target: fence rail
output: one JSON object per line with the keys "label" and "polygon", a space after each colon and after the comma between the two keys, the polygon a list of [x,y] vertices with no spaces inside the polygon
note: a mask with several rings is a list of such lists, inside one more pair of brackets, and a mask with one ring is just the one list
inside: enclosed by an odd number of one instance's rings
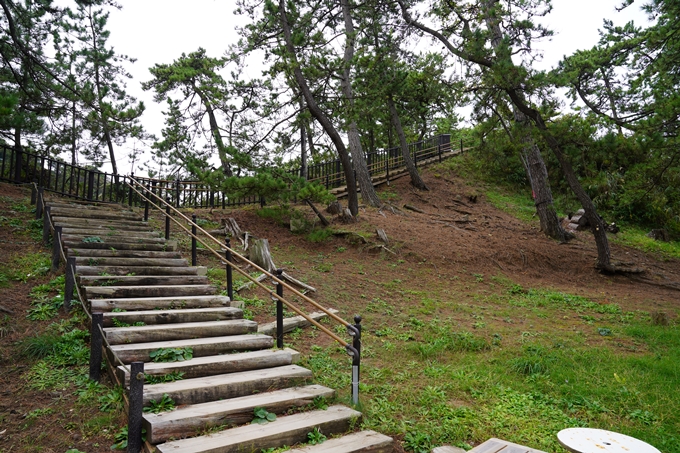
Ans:
{"label": "fence rail", "polygon": [[[210,208],[226,208],[261,203],[261,198],[256,195],[235,198],[200,181],[185,181],[136,177],[132,175],[115,175],[94,169],[69,164],[53,158],[18,150],[5,145],[0,145],[0,180],[17,183],[34,183],[45,190],[69,197],[93,202],[112,203],[120,203],[141,206],[144,202],[141,197],[130,189],[130,183],[135,182],[145,186],[148,190],[177,207]],[[389,181],[391,171],[405,166],[401,148],[396,147],[367,153],[366,157],[369,173],[373,178],[385,176]],[[345,173],[339,160],[334,160],[307,166],[307,181],[318,183],[329,189],[346,185]],[[418,142],[409,144],[409,152],[416,166],[421,161],[447,153],[451,151],[450,135],[443,134]],[[302,172],[301,167],[285,172],[293,176],[300,176]]]}

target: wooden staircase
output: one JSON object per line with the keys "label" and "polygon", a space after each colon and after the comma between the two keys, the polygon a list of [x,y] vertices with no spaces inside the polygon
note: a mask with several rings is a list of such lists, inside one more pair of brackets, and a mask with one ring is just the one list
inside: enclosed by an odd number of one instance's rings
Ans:
{"label": "wooden staircase", "polygon": [[[177,406],[173,411],[144,415],[143,424],[146,430],[146,450],[164,453],[213,452],[253,452],[305,443],[315,427],[329,438],[325,442],[288,451],[295,452],[360,452],[387,453],[393,450],[392,438],[370,431],[353,432],[360,425],[361,413],[344,405],[331,405],[326,410],[311,409],[320,398],[332,400],[336,391],[313,383],[311,371],[298,365],[299,354],[291,349],[275,350],[272,336],[257,334],[258,323],[243,319],[243,311],[225,296],[219,295],[200,268],[192,266],[178,254],[176,242],[164,240],[144,222],[138,213],[117,205],[98,206],[64,201],[48,201],[53,226],[62,228],[62,244],[67,257],[75,257],[76,279],[90,311],[103,313],[103,331],[109,346],[104,349],[112,376],[127,387],[130,380],[128,363],[143,360],[145,375],[161,376],[177,372],[183,373],[183,379],[165,383],[144,385],[143,397],[145,406],[167,394]],[[151,361],[151,353],[161,348],[192,348],[193,358],[181,362],[157,363]],[[275,421],[265,424],[251,424],[256,406],[278,415]],[[116,366],[116,358],[124,364]]]}

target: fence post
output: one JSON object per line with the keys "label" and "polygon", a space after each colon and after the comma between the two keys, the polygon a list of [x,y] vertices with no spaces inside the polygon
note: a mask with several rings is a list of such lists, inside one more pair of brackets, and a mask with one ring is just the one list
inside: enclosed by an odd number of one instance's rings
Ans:
{"label": "fence post", "polygon": [[440,134],[438,141],[438,151],[439,161],[441,164],[442,160],[442,137]]}
{"label": "fence post", "polygon": [[180,182],[178,178],[176,181],[176,205],[175,207],[178,209],[180,208]]}
{"label": "fence post", "polygon": [[38,188],[38,191],[36,203],[36,213],[35,218],[40,220],[41,216],[42,218],[43,212],[44,188],[42,186]]}
{"label": "fence post", "polygon": [[50,234],[50,211],[51,209],[48,205],[43,211],[43,243],[48,246]]}
{"label": "fence post", "polygon": [[461,137],[460,142],[460,151],[462,154],[463,150],[463,140]]}
{"label": "fence post", "polygon": [[144,371],[144,362],[132,362],[130,369],[130,387],[129,402],[128,425],[128,438],[127,453],[139,453],[142,448],[142,427],[143,407]]}
{"label": "fence post", "polygon": [[226,247],[226,269],[227,287],[227,291],[230,301],[233,300],[233,288],[232,269],[231,264],[233,260],[232,257],[231,246],[231,242],[228,236],[225,241]]}
{"label": "fence post", "polygon": [[92,313],[91,328],[91,337],[90,341],[91,345],[90,350],[89,373],[89,379],[96,382],[100,381],[102,357],[103,334],[101,328],[103,325],[103,313]]}
{"label": "fence post", "polygon": [[145,196],[146,198],[145,202],[144,221],[146,222],[148,221],[149,213],[149,209],[150,205],[149,204],[150,194],[149,187],[150,189],[149,184],[147,181]]}
{"label": "fence post", "polygon": [[191,227],[192,233],[192,265],[193,267],[197,266],[197,242],[196,238],[197,232],[196,222],[197,218],[196,214],[192,214],[192,229]]}
{"label": "fence post", "polygon": [[[282,300],[283,292],[283,286],[280,282],[276,282],[276,288],[277,300],[276,304],[277,316],[277,327],[276,331],[277,339],[277,348],[282,349],[283,347],[283,337],[284,333],[283,328],[283,304]],[[280,280],[282,279],[283,269],[278,268],[280,269],[276,269],[276,277]]]}
{"label": "fence post", "polygon": [[166,196],[165,223],[165,239],[168,240],[170,239],[170,210],[169,197]]}
{"label": "fence post", "polygon": [[75,285],[75,277],[76,257],[68,257],[66,264],[65,280],[64,301],[64,306],[67,313],[70,311],[71,305],[71,301],[73,296],[73,292]]}
{"label": "fence post", "polygon": [[62,226],[55,226],[53,234],[53,247],[52,252],[51,271],[53,272],[57,271],[59,267],[61,256],[61,244]]}
{"label": "fence post", "polygon": [[128,185],[129,183],[128,196],[128,203],[129,207],[132,207],[133,205],[133,194],[132,183],[132,179],[134,176],[134,174],[131,174],[129,180],[130,178]]}
{"label": "fence post", "polygon": [[31,186],[31,205],[36,205],[37,195],[37,189],[36,191],[37,182],[36,178],[33,178],[33,183]]}

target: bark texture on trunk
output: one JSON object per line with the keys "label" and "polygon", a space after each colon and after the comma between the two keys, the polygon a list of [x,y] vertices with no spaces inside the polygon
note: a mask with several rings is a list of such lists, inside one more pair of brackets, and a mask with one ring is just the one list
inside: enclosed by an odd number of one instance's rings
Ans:
{"label": "bark texture on trunk", "polygon": [[358,215],[358,200],[356,188],[356,182],[350,158],[342,139],[330,120],[323,112],[317,104],[300,68],[293,43],[291,30],[285,9],[285,0],[279,0],[279,11],[284,37],[286,48],[292,63],[295,79],[304,97],[311,114],[316,118],[333,142],[338,153],[344,171],[347,184],[348,202],[348,208],[353,216]]}
{"label": "bark texture on trunk", "polygon": [[407,170],[411,179],[412,185],[421,190],[429,190],[429,189],[420,176],[414,163],[409,151],[408,146],[396,106],[391,96],[387,98],[388,104],[392,124],[398,136],[402,153]]}
{"label": "bark texture on trunk", "polygon": [[196,86],[194,84],[194,89],[199,96],[206,109],[208,115],[211,133],[216,145],[224,174],[228,177],[233,176],[233,172],[229,161],[229,157],[220,132],[212,104],[205,94]]}
{"label": "bark texture on trunk", "polygon": [[[354,167],[361,192],[362,201],[371,206],[378,207],[382,206],[382,203],[376,192],[368,169],[361,142],[359,130],[356,123],[353,119],[349,122],[348,131],[349,147]],[[340,0],[345,24],[345,47],[343,59],[344,63],[340,82],[342,91],[349,107],[348,112],[351,117],[354,113],[354,103],[353,92],[351,84],[351,66],[354,55],[354,49],[355,33],[349,5],[349,0]]]}

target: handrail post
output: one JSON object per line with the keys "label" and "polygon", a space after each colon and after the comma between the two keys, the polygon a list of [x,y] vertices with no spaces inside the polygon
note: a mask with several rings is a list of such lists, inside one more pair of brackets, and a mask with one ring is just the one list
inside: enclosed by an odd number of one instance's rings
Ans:
{"label": "handrail post", "polygon": [[144,220],[146,222],[148,221],[150,204],[149,203],[150,193],[149,188],[149,184],[147,181],[145,197],[146,197],[145,203]]}
{"label": "handrail post", "polygon": [[180,184],[179,177],[176,181],[176,204],[175,206],[178,210],[180,207]]}
{"label": "handrail post", "polygon": [[230,300],[233,300],[233,286],[232,269],[231,264],[233,260],[231,250],[231,242],[228,236],[225,241],[226,247],[226,252],[225,256],[227,261],[226,266],[227,291],[227,294]]}
{"label": "handrail post", "polygon": [[129,207],[132,207],[133,205],[133,197],[132,180],[134,176],[134,174],[131,174],[129,179],[130,179],[129,185],[128,196],[128,201]]}
{"label": "handrail post", "polygon": [[142,429],[143,407],[143,397],[144,381],[145,377],[144,372],[144,362],[132,362],[130,369],[130,387],[129,402],[128,425],[128,436],[127,453],[139,453],[142,448]]}
{"label": "handrail post", "polygon": [[197,218],[196,214],[192,214],[192,267],[198,266],[197,265],[197,239],[196,241],[197,229],[196,224]]}
{"label": "handrail post", "polygon": [[89,379],[96,382],[100,382],[102,357],[103,336],[102,332],[103,320],[103,313],[92,313],[91,328],[90,350],[89,373]]}
{"label": "handrail post", "polygon": [[67,313],[70,311],[71,305],[71,301],[73,297],[73,292],[75,285],[75,277],[76,257],[68,257],[66,264],[65,282],[64,299],[64,307]]}
{"label": "handrail post", "polygon": [[[283,304],[282,300],[283,292],[283,286],[280,282],[276,282],[276,295],[277,293],[276,306],[277,317],[276,321],[277,329],[277,348],[282,349],[283,347],[283,337],[284,333],[283,329]],[[283,270],[279,268],[280,269],[276,269],[276,276],[280,281],[282,278]]]}
{"label": "handrail post", "polygon": [[51,264],[51,271],[56,272],[59,267],[61,256],[61,244],[62,226],[55,226],[53,234],[53,244]]}
{"label": "handrail post", "polygon": [[48,245],[50,233],[50,210],[51,210],[50,206],[47,206],[43,211],[43,244]]}
{"label": "handrail post", "polygon": [[38,189],[37,199],[36,204],[36,213],[35,217],[36,219],[40,219],[41,218],[43,214],[44,193],[44,189],[41,185]]}
{"label": "handrail post", "polygon": [[165,239],[168,240],[170,239],[170,208],[169,199],[166,195],[166,197],[165,224]]}

